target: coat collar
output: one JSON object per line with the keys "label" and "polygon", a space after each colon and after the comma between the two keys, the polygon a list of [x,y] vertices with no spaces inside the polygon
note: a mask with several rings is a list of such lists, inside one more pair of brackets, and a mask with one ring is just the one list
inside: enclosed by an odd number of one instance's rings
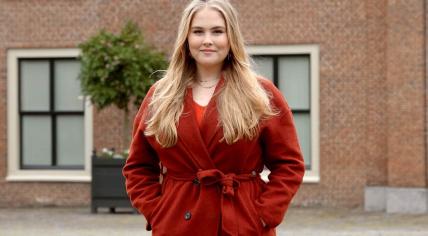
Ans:
{"label": "coat collar", "polygon": [[220,92],[224,85],[224,79],[222,76],[215,89],[214,93],[208,104],[202,121],[201,128],[198,125],[194,114],[192,90],[190,87],[187,89],[184,101],[184,107],[183,112],[180,118],[177,130],[179,139],[178,141],[184,145],[192,159],[198,167],[200,169],[210,169],[215,168],[215,165],[210,154],[210,149],[217,143],[214,143],[216,135],[221,130],[219,125],[217,107],[216,101]]}

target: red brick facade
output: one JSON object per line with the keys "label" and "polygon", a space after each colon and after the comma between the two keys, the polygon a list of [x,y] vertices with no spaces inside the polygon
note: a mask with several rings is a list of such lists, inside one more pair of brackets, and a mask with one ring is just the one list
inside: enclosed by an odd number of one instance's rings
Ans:
{"label": "red brick facade", "polygon": [[[320,183],[304,183],[294,202],[298,205],[346,207],[361,207],[364,203],[364,190],[366,186],[414,187],[427,188],[428,181],[426,130],[427,125],[426,58],[426,0],[336,0],[332,1],[290,0],[249,0],[243,1],[233,0],[240,14],[240,21],[244,36],[249,45],[276,45],[317,44],[320,49],[320,122]],[[117,32],[128,19],[135,20],[144,31],[147,41],[167,53],[171,52],[181,11],[187,0],[99,1],[36,0],[30,1],[10,1],[0,0],[0,197],[0,206],[57,205],[88,205],[90,198],[90,183],[7,182],[7,99],[6,95],[7,77],[6,70],[7,48],[73,48],[102,28]],[[121,113],[112,108],[94,114],[94,147],[121,147]]]}

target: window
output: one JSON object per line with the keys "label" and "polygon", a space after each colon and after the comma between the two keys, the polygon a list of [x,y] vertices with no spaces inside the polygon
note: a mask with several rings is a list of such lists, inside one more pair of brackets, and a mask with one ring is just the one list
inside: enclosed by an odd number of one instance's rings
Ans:
{"label": "window", "polygon": [[78,76],[80,69],[80,63],[77,58],[80,50],[72,49],[10,49],[8,53],[8,171],[7,181],[90,181],[90,158],[92,146],[92,116],[89,102],[84,100],[80,91],[80,83]]}
{"label": "window", "polygon": [[[319,88],[318,83],[318,60],[319,50],[317,46],[310,45],[308,46],[253,46],[248,48],[249,53],[251,54],[254,62],[254,69],[260,74],[273,82],[280,90],[286,99],[292,111],[300,143],[305,161],[306,172],[304,179],[305,182],[319,182],[319,140],[318,129],[319,131],[318,92]],[[266,178],[267,172],[262,175]]]}

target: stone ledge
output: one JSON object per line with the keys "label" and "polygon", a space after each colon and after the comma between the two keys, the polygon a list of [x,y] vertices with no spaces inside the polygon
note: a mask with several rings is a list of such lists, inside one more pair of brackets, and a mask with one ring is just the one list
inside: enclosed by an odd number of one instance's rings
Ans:
{"label": "stone ledge", "polygon": [[428,188],[401,188],[397,187],[375,186],[367,186],[365,190],[364,209],[367,211],[385,211],[388,213],[402,213],[419,214],[428,213]]}

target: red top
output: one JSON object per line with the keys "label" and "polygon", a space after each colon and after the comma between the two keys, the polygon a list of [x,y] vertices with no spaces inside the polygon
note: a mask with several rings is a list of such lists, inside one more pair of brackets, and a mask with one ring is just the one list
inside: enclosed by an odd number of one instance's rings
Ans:
{"label": "red top", "polygon": [[207,106],[202,106],[197,103],[194,100],[193,102],[193,110],[194,108],[196,118],[199,128],[201,128],[202,121],[206,107]]}

